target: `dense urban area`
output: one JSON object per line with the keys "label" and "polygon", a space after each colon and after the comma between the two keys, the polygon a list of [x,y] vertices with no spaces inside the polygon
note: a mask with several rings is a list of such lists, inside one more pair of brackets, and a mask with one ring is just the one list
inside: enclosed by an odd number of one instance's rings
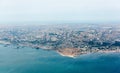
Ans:
{"label": "dense urban area", "polygon": [[17,26],[9,25],[2,25],[0,28],[0,43],[6,45],[4,46],[14,45],[18,47],[16,48],[29,47],[38,49],[53,50],[54,50],[62,54],[62,55],[66,55],[66,53],[71,54],[69,55],[75,56],[81,54],[89,53],[93,52],[97,52],[104,51],[102,52],[111,51],[119,51],[120,47],[120,25],[118,24],[51,24],[47,25],[48,24],[44,25],[15,25]]}

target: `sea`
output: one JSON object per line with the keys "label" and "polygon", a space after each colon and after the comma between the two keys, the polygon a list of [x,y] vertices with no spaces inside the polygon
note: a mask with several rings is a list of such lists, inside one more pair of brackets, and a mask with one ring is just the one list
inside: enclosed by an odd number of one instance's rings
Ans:
{"label": "sea", "polygon": [[120,53],[96,53],[81,55],[77,57],[73,58],[62,56],[56,52],[54,51],[45,50],[41,49],[36,49],[28,47],[16,48],[17,47],[13,45],[9,46],[6,46],[1,44],[0,47],[0,73],[120,73]]}

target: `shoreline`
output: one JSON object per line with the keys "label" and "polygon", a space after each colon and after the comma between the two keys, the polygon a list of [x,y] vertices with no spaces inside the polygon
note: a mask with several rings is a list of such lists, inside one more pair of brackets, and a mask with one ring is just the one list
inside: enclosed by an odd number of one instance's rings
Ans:
{"label": "shoreline", "polygon": [[70,55],[65,55],[59,52],[59,51],[55,51],[62,56],[73,58],[77,57],[76,56]]}
{"label": "shoreline", "polygon": [[100,50],[95,52],[85,51],[84,52],[80,51],[76,53],[77,52],[73,52],[72,55],[70,51],[71,50],[72,51],[73,51],[73,48],[72,50],[71,49],[68,48],[66,49],[69,49],[69,51],[68,51],[67,52],[65,48],[65,51],[63,50],[61,51],[57,50],[56,52],[62,56],[64,56],[74,58],[78,56],[86,54],[99,53],[120,53],[120,49],[110,50]]}
{"label": "shoreline", "polygon": [[[116,49],[110,50],[112,49],[108,50],[110,49],[99,50],[101,49],[93,50],[85,50],[78,48],[61,48],[63,49],[59,49],[55,50],[56,52],[62,56],[73,58],[77,57],[78,56],[86,54],[99,53],[120,53],[120,49]],[[11,43],[8,42],[0,41],[1,46],[2,45],[6,45]],[[48,49],[40,48],[38,49],[48,50]],[[52,49],[49,49],[50,50],[52,51]],[[33,48],[35,48],[34,46]]]}

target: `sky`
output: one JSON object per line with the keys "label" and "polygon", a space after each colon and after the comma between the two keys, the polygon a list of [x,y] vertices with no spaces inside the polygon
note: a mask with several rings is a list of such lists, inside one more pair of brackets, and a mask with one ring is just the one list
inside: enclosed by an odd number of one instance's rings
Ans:
{"label": "sky", "polygon": [[106,23],[115,22],[119,22],[120,18],[120,0],[0,0],[0,24],[13,23],[47,23],[53,22],[54,23],[60,22],[61,23],[80,23],[103,22],[108,22]]}

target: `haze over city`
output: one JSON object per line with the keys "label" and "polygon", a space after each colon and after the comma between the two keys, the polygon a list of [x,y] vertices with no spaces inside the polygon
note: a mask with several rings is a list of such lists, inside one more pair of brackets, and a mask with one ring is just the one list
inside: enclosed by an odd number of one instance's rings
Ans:
{"label": "haze over city", "polygon": [[24,23],[28,24],[33,23],[118,23],[120,18],[120,1],[118,0],[0,0],[0,24],[9,24],[16,23],[16,24],[20,23],[24,24]]}

